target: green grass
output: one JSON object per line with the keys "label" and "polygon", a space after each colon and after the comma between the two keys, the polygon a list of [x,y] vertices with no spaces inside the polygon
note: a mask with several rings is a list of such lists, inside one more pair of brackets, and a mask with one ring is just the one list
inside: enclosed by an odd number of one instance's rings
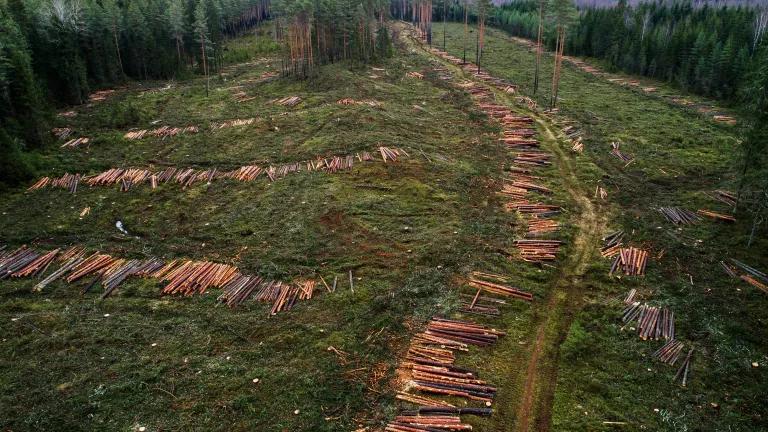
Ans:
{"label": "green grass", "polygon": [[[324,67],[318,77],[304,83],[282,78],[259,84],[252,83],[277,63],[274,58],[228,69],[226,79],[213,78],[210,96],[205,98],[203,79],[175,82],[167,90],[142,92],[165,87],[167,83],[133,84],[105,102],[78,108],[78,117],[57,121],[95,139],[88,149],[63,150],[52,144],[40,157],[46,165],[40,175],[59,175],[66,171],[92,173],[114,166],[182,166],[231,168],[247,163],[276,163],[373,149],[379,145],[403,147],[412,155],[396,163],[363,163],[342,174],[300,173],[272,183],[262,179],[250,183],[222,182],[185,189],[172,185],[120,192],[115,188],[81,188],[75,196],[59,189],[29,192],[21,188],[0,196],[0,233],[8,245],[32,244],[43,249],[76,243],[124,257],[197,258],[237,264],[243,271],[290,280],[300,277],[340,277],[338,293],[323,293],[288,312],[269,318],[267,306],[250,303],[235,311],[215,306],[215,294],[183,299],[160,296],[161,283],[131,279],[111,298],[101,303],[94,292],[81,297],[82,284],[54,283],[41,294],[30,293],[33,280],[3,281],[0,285],[0,324],[5,338],[0,346],[1,427],[14,430],[133,430],[143,425],[150,430],[352,430],[359,424],[379,426],[395,411],[391,384],[395,365],[414,330],[435,313],[451,314],[458,302],[454,276],[477,268],[519,274],[522,287],[541,295],[548,273],[512,263],[497,250],[510,249],[516,218],[501,210],[501,201],[491,193],[501,179],[504,153],[495,143],[495,129],[473,107],[467,95],[433,79],[413,80],[404,73],[431,67],[424,57],[401,50],[397,57],[379,64],[385,71],[343,64]],[[200,124],[202,133],[161,140],[124,141],[121,134],[129,127],[149,128],[155,119],[170,125]],[[500,325],[511,333],[504,343],[516,347],[515,334],[527,328],[528,305],[514,303]],[[206,129],[211,120],[259,117],[257,125],[212,132]],[[379,100],[382,107],[337,105],[336,100],[346,97]],[[228,88],[240,84],[256,100],[236,104]],[[268,101],[295,94],[304,100],[296,108],[283,108]],[[136,238],[120,236],[113,224],[119,219]],[[495,354],[491,350],[465,360],[478,365]],[[349,292],[346,275],[352,269],[355,276],[355,293]],[[349,354],[345,364],[327,347],[332,346]],[[78,213],[88,205],[92,213],[81,220]]]}
{"label": "green grass", "polygon": [[[192,298],[161,297],[157,281],[129,280],[108,301],[97,301],[97,293],[78,294],[87,281],[74,284],[54,283],[42,293],[31,293],[32,280],[0,281],[0,427],[11,430],[188,430],[332,431],[379,427],[396,412],[394,368],[415,330],[433,314],[454,314],[462,286],[456,278],[474,269],[509,274],[517,287],[534,292],[535,304],[510,303],[498,320],[478,320],[508,333],[496,346],[459,356],[459,364],[479,369],[482,377],[500,388],[492,419],[467,419],[479,430],[511,430],[537,323],[548,314],[545,299],[557,292],[561,271],[510,260],[506,254],[523,227],[519,218],[502,210],[503,199],[491,192],[499,188],[511,156],[496,144],[497,129],[475,108],[467,95],[426,74],[424,81],[405,77],[406,71],[427,71],[436,65],[412,46],[398,46],[396,57],[376,65],[386,71],[348,64],[327,65],[311,81],[299,82],[284,77],[258,83],[263,73],[280,68],[269,40],[262,34],[234,41],[226,70],[212,78],[208,98],[201,78],[168,83],[133,83],[105,102],[78,108],[78,117],[56,121],[94,139],[88,149],[64,150],[53,144],[39,155],[42,175],[99,171],[116,166],[179,166],[233,168],[247,163],[270,164],[398,145],[411,154],[397,163],[362,163],[347,173],[298,173],[277,181],[221,182],[184,189],[171,185],[120,192],[115,188],[81,188],[75,196],[58,189],[26,193],[22,187],[0,195],[0,243],[50,248],[76,243],[124,257],[196,258],[232,263],[247,272],[284,279],[339,275],[340,288],[271,318],[265,305],[249,303],[234,311],[215,305],[216,292]],[[723,256],[734,256],[766,269],[765,242],[743,251],[744,224],[729,227],[707,223],[677,231],[648,208],[659,205],[714,206],[701,192],[716,187],[731,187],[738,130],[715,125],[694,113],[567,69],[563,73],[562,115],[579,121],[586,136],[586,154],[573,161],[584,190],[592,191],[597,181],[609,185],[610,204],[596,203],[635,240],[665,254],[644,280],[608,279],[606,261],[594,260],[579,283],[580,308],[560,349],[552,430],[601,430],[603,420],[628,421],[626,429],[667,430],[756,430],[766,425],[760,393],[766,382],[765,368],[750,369],[750,361],[765,361],[765,296],[746,286],[725,279],[714,263]],[[618,329],[619,299],[630,286],[677,311],[679,332],[699,348],[689,389],[668,383],[674,371],[648,359],[651,346]],[[493,73],[522,84],[530,82],[530,54],[491,33],[484,62]],[[556,191],[548,200],[565,206],[563,240],[576,238],[579,213],[556,167],[542,171],[542,182]],[[126,141],[121,137],[128,128],[151,128],[154,121],[175,126],[198,124],[202,132],[163,140]],[[638,161],[625,169],[608,154],[610,141],[620,139]],[[256,125],[211,132],[207,126],[215,120],[258,117]],[[450,25],[447,43],[454,54],[461,47],[460,26]],[[379,100],[381,107],[337,105],[337,99]],[[292,109],[268,103],[293,94],[304,101]],[[113,224],[118,219],[138,238],[120,236]],[[256,98],[246,103],[234,102],[235,90]],[[357,279],[352,294],[345,279],[350,269]],[[345,362],[327,349],[331,346],[347,353]],[[544,138],[544,146],[551,149],[563,143]],[[80,220],[79,212],[88,205],[92,213]],[[559,264],[567,261],[568,245]]]}
{"label": "green grass", "polygon": [[[625,421],[622,430],[755,430],[766,427],[765,409],[758,398],[768,382],[766,368],[751,368],[749,363],[766,359],[766,295],[742,283],[727,278],[716,262],[733,256],[761,268],[768,268],[765,233],[751,249],[745,249],[748,222],[742,214],[736,225],[724,225],[705,221],[695,226],[678,229],[667,223],[653,208],[666,205],[727,211],[723,206],[703,194],[715,188],[735,188],[740,130],[716,124],[691,110],[677,107],[662,99],[612,84],[565,65],[562,75],[559,118],[575,120],[584,133],[586,150],[578,165],[585,190],[593,190],[597,183],[605,185],[611,202],[602,209],[613,216],[611,228],[627,230],[633,243],[646,247],[663,258],[651,261],[646,278],[607,278],[608,260],[596,261],[585,279],[584,304],[561,348],[552,423],[552,430],[616,430],[602,421]],[[686,389],[670,382],[676,368],[663,366],[649,357],[660,343],[643,342],[620,328],[621,297],[634,286],[653,304],[669,305],[676,313],[679,336],[696,347],[692,380]],[[507,39],[501,32],[490,30],[482,63],[491,73],[520,85],[520,93],[531,96],[534,54]],[[448,25],[448,51],[460,57],[462,53],[462,26]],[[622,150],[636,156],[636,161],[627,168],[609,154],[611,141],[622,141]],[[544,106],[548,100],[552,57],[544,57],[542,74],[545,80],[536,99]],[[440,25],[433,40],[443,41]]]}

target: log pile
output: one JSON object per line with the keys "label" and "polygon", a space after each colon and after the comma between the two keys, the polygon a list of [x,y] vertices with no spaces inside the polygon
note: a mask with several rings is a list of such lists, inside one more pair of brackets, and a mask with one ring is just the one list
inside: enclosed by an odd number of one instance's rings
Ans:
{"label": "log pile", "polygon": [[[263,173],[271,181],[275,181],[292,173],[320,171],[331,173],[352,169],[356,162],[372,161],[376,160],[372,153],[363,151],[354,155],[338,156],[265,167],[254,165],[243,166],[230,171],[224,171],[214,168],[202,170],[191,168],[182,169],[170,167],[158,172],[142,168],[113,168],[98,174],[87,176],[79,174],[66,174],[59,178],[42,177],[27,189],[31,191],[48,187],[69,189],[74,194],[80,181],[84,181],[90,187],[119,185],[121,191],[127,191],[136,185],[149,184],[154,190],[159,184],[172,183],[181,185],[185,188],[197,183],[212,183],[213,181],[230,179],[244,182],[253,181]],[[408,154],[404,149],[382,146],[377,149],[384,163],[394,162]]]}
{"label": "log pile", "polygon": [[279,105],[284,106],[293,107],[299,104],[302,100],[300,97],[296,96],[290,96],[283,98],[274,100],[273,102]]}
{"label": "log pile", "polygon": [[638,336],[644,340],[671,340],[675,339],[675,332],[674,313],[666,307],[655,307],[639,302],[634,302],[627,305],[622,312],[622,320],[627,326],[637,320],[637,328]]}
{"label": "log pile", "polygon": [[670,339],[663,346],[653,353],[652,357],[656,358],[663,363],[669,365],[674,365],[678,361],[681,354],[685,346],[681,341],[674,339]]}
{"label": "log pile", "polygon": [[735,217],[728,215],[704,209],[700,209],[696,212],[700,215],[718,221],[730,222],[732,223],[736,221]]}
{"label": "log pile", "polygon": [[90,139],[86,137],[80,137],[78,138],[70,139],[60,146],[62,148],[74,148],[79,147],[79,146],[88,144],[90,141]]}
{"label": "log pile", "polygon": [[124,138],[128,140],[139,140],[149,136],[163,139],[183,134],[198,133],[200,129],[196,126],[176,127],[166,126],[162,126],[158,128],[149,130],[145,129],[141,130],[130,131],[124,134]]}
{"label": "log pile", "polygon": [[421,79],[425,78],[423,77],[425,76],[421,73],[413,71],[405,73],[407,74],[405,75],[410,78]]}
{"label": "log pile", "polygon": [[533,215],[533,216],[527,219],[527,230],[526,237],[534,237],[558,231],[559,229],[559,222],[551,219],[547,219],[537,215]]}
{"label": "log pile", "polygon": [[[477,292],[470,308],[471,309],[479,298],[481,293],[484,292],[504,297],[515,298],[531,302],[534,296],[530,293],[507,285],[491,282],[481,279],[481,277],[489,278],[489,275],[475,272],[468,280],[468,284],[473,287],[477,288]],[[490,275],[491,277],[498,278],[498,275]]]}
{"label": "log pile", "polygon": [[82,295],[98,284],[102,286],[101,299],[109,298],[121,284],[132,277],[150,278],[164,282],[161,294],[189,296],[204,294],[209,288],[221,288],[222,292],[217,301],[233,309],[249,299],[272,304],[270,311],[272,315],[289,310],[300,301],[313,299],[317,281],[304,279],[291,283],[265,279],[259,276],[243,275],[235,266],[207,261],[173,260],[167,263],[157,258],[141,259],[124,259],[98,252],[86,256],[85,249],[79,245],[63,251],[59,248],[48,252],[39,252],[26,246],[7,252],[0,248],[0,280],[10,277],[24,277],[43,276],[55,262],[61,265],[33,287],[33,291],[40,292],[51,283],[62,278],[68,283],[74,283],[84,279],[88,281],[81,290]]}
{"label": "log pile", "polygon": [[67,138],[73,132],[72,129],[64,127],[65,128],[53,128],[51,131],[54,136],[59,139],[63,140]]}
{"label": "log pile", "polygon": [[226,128],[244,126],[250,125],[256,122],[256,118],[248,118],[246,119],[238,119],[228,120],[220,122],[215,122],[210,125],[211,130],[218,130]]}
{"label": "log pile", "polygon": [[623,240],[625,234],[623,230],[619,230],[612,233],[602,238],[603,243],[604,245],[601,249],[601,254],[604,258],[608,258],[619,254],[623,244]]}
{"label": "log pile", "polygon": [[613,155],[622,161],[627,163],[627,165],[632,162],[634,158],[624,153],[620,149],[620,142],[611,142],[611,154]]}
{"label": "log pile", "polygon": [[644,276],[648,257],[648,252],[644,250],[633,247],[628,248],[620,248],[612,265],[609,274],[611,275],[618,271],[622,271],[625,275],[632,276]]}
{"label": "log pile", "polygon": [[[471,426],[462,423],[459,415],[472,415],[489,416],[493,413],[490,408],[497,389],[478,377],[477,371],[455,366],[456,352],[467,351],[470,346],[487,346],[496,342],[505,333],[471,322],[433,317],[423,332],[414,335],[405,357],[400,363],[398,368],[404,380],[404,390],[397,392],[397,399],[415,405],[417,409],[404,411],[386,426],[387,431],[400,432],[451,430],[470,430]],[[447,396],[483,403],[484,407],[473,407],[459,408],[438,398]]]}
{"label": "log pile", "polygon": [[557,240],[549,240],[519,239],[512,241],[518,249],[523,260],[527,262],[537,262],[554,261],[561,245],[564,242]]}
{"label": "log pile", "polygon": [[677,225],[682,224],[693,224],[700,221],[700,217],[695,213],[689,210],[677,207],[661,207],[657,210],[670,222]]}

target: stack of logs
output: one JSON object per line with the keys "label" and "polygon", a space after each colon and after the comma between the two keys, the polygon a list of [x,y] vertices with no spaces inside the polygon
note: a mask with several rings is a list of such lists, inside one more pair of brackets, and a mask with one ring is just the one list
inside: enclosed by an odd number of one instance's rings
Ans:
{"label": "stack of logs", "polygon": [[729,222],[732,223],[736,221],[735,217],[731,215],[728,215],[704,209],[699,209],[697,212],[699,215],[713,219],[719,221]]}
{"label": "stack of logs", "polygon": [[627,248],[620,248],[612,265],[609,274],[612,274],[620,270],[626,275],[631,276],[644,276],[648,257],[648,252],[644,250],[633,247]]}
{"label": "stack of logs", "polygon": [[273,102],[279,105],[291,107],[293,107],[299,104],[302,100],[300,97],[296,96],[289,96],[284,98],[275,100]]}
{"label": "stack of logs", "polygon": [[622,313],[622,322],[629,324],[637,320],[637,329],[639,337],[644,340],[658,340],[662,339],[667,340],[671,340],[675,338],[675,334],[674,313],[666,307],[656,307],[638,302],[632,302],[625,307]]}
{"label": "stack of logs", "polygon": [[0,247],[0,280],[8,278],[43,276],[54,263],[60,263],[59,267],[34,286],[33,291],[41,291],[52,282],[63,278],[69,284],[85,279],[90,279],[80,290],[83,295],[100,283],[103,289],[99,297],[103,299],[109,296],[130,277],[141,277],[159,280],[165,283],[161,294],[189,296],[204,294],[209,288],[221,288],[223,292],[218,298],[219,302],[233,308],[252,298],[257,301],[272,304],[271,315],[291,309],[299,301],[312,299],[316,285],[315,280],[301,280],[291,283],[265,279],[258,276],[244,275],[234,266],[207,261],[175,260],[168,262],[155,258],[142,260],[117,258],[110,255],[96,252],[86,256],[85,249],[79,245],[63,250],[59,248],[48,252],[39,252],[24,245],[12,251],[6,252]]}
{"label": "stack of logs", "polygon": [[219,123],[215,122],[211,124],[211,130],[218,130],[226,128],[244,126],[250,125],[256,122],[256,118],[248,118],[246,119],[236,119],[223,121]]}
{"label": "stack of logs", "polygon": [[196,126],[179,127],[163,126],[158,128],[149,130],[145,129],[141,130],[130,131],[125,134],[123,138],[130,140],[140,140],[147,136],[158,137],[162,139],[169,137],[173,137],[182,134],[195,133],[199,133],[199,128]]}
{"label": "stack of logs", "polygon": [[[160,171],[152,171],[140,168],[113,168],[98,174],[90,176],[67,174],[59,178],[44,177],[33,184],[28,190],[31,191],[49,187],[67,188],[72,193],[76,192],[78,183],[82,180],[89,186],[104,186],[119,185],[122,191],[126,191],[135,185],[149,183],[153,190],[161,183],[173,182],[181,185],[185,188],[197,183],[204,182],[209,184],[215,180],[232,179],[245,182],[255,180],[262,172],[272,181],[286,176],[291,173],[301,172],[324,171],[332,173],[351,169],[356,161],[374,161],[375,157],[370,152],[362,152],[354,155],[338,156],[285,164],[264,168],[254,165],[245,166],[229,171],[221,171],[215,168],[203,170],[198,170],[191,168],[181,169],[170,167]],[[381,146],[378,150],[384,162],[396,162],[400,157],[409,155],[405,150],[398,148],[390,148]]]}
{"label": "stack of logs", "polygon": [[[461,307],[462,312],[483,315],[487,315],[494,316],[499,315],[497,304],[505,304],[504,300],[499,299],[497,296],[518,299],[531,302],[534,296],[530,293],[508,285],[504,285],[498,282],[508,283],[509,279],[501,275],[474,271],[467,280],[467,284],[471,287],[477,289],[475,295],[470,299],[463,300]],[[488,296],[481,296],[484,292]]]}
{"label": "stack of logs", "polygon": [[624,236],[625,234],[623,230],[619,230],[612,233],[602,238],[602,239],[604,245],[601,249],[601,254],[604,258],[608,258],[614,256],[619,253],[623,243]]}
{"label": "stack of logs", "polygon": [[677,207],[661,207],[657,210],[664,215],[667,220],[675,224],[692,224],[697,222],[701,219],[697,214],[689,210]]}
{"label": "stack of logs", "polygon": [[[478,377],[477,371],[455,366],[455,352],[468,350],[470,346],[487,346],[496,342],[505,333],[471,322],[433,317],[425,331],[414,336],[404,360],[400,363],[399,368],[406,380],[404,385],[405,389],[397,394],[398,399],[417,405],[416,413],[406,412],[389,423],[385,430],[395,432],[427,431],[448,429],[453,430],[468,430],[472,427],[462,423],[457,414],[491,415],[490,407],[497,389]],[[455,397],[482,403],[486,407],[468,408],[457,408],[447,402],[418,394],[412,391],[434,395]]]}

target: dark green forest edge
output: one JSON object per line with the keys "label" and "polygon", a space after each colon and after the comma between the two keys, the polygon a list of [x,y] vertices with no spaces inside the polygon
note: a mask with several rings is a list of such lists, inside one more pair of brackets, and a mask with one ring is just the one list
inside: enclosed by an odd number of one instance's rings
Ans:
{"label": "dark green forest edge", "polygon": [[[400,389],[395,368],[413,334],[433,315],[457,316],[464,276],[475,269],[508,275],[514,285],[533,293],[536,302],[505,305],[499,319],[472,318],[508,333],[498,346],[461,354],[460,366],[476,369],[499,389],[491,418],[461,418],[482,431],[761,430],[768,428],[763,392],[768,385],[768,300],[765,293],[725,274],[718,262],[732,257],[767,270],[768,164],[768,46],[761,34],[759,9],[660,4],[579,10],[568,1],[516,2],[497,8],[486,2],[175,0],[0,0],[0,246],[29,244],[46,250],[75,244],[125,257],[186,258],[224,262],[273,278],[340,277],[340,288],[270,318],[269,307],[251,302],[231,311],[217,304],[215,294],[185,299],[159,295],[157,281],[131,279],[105,302],[79,284],[54,283],[42,293],[29,292],[36,280],[0,280],[0,426],[5,430],[144,430],[379,431],[404,407],[393,395]],[[583,220],[573,189],[590,199],[605,231],[626,230],[632,244],[650,250],[652,258],[645,278],[608,277],[610,262],[593,253],[579,278],[563,280],[573,246],[567,243],[554,266],[538,266],[509,258],[513,240],[526,230],[519,214],[505,212],[496,191],[504,181],[509,153],[495,142],[500,129],[475,107],[469,95],[439,77],[449,69],[455,82],[473,78],[422,49],[429,42],[518,85],[515,95],[497,93],[497,101],[536,118],[539,138],[558,163],[542,172],[540,182],[555,191],[549,200],[563,206],[561,239],[577,239]],[[304,173],[277,181],[131,189],[81,187],[75,195],[56,189],[24,192],[37,176],[100,172],[111,167],[164,166],[231,169],[247,163],[274,164],[373,150],[380,145],[398,146],[411,154],[395,163],[362,164],[342,174]],[[674,370],[649,357],[661,343],[640,340],[620,323],[623,296],[634,287],[643,301],[675,310],[679,336],[697,350],[687,387],[673,381]],[[555,55],[546,54],[536,69],[536,51],[509,39],[509,34],[535,40],[541,15],[544,43],[551,50],[563,39],[564,51],[608,70],[645,76],[667,92],[727,106],[738,118],[737,125],[718,124],[694,111],[563,65],[554,98]],[[537,383],[530,421],[523,426],[519,417],[529,361],[539,325],[552,325],[540,368],[556,371]],[[706,221],[683,227],[671,225],[655,210],[662,205],[734,213],[735,224]],[[159,125],[200,125],[200,134],[129,141],[122,135],[131,128],[150,128]],[[92,139],[87,148],[63,149],[50,130],[66,126]],[[429,19],[415,24],[430,29],[427,40],[416,42],[406,24],[416,6],[432,11]],[[571,123],[581,131],[585,149],[577,155],[559,128]],[[739,204],[733,210],[707,195],[717,188],[739,192]],[[252,126],[212,131],[211,122],[254,117]],[[626,167],[609,153],[615,140],[635,159]],[[289,95],[302,97],[294,108],[273,103]],[[116,90],[103,101],[88,98],[100,89]],[[526,96],[543,108],[532,110],[517,96]],[[119,219],[132,234],[125,237],[114,228]],[[344,97],[377,104],[338,104]],[[592,194],[598,185],[608,192],[606,200]],[[481,20],[490,25],[479,44]],[[354,271],[354,292],[344,279]]]}

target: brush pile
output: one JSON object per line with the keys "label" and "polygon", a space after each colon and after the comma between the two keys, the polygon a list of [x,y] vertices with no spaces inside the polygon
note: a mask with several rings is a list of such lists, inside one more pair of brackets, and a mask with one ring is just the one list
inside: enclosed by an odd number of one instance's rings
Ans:
{"label": "brush pile", "polygon": [[677,224],[693,224],[700,221],[700,217],[695,213],[689,210],[676,207],[661,207],[657,209],[668,221]]}
{"label": "brush pile", "polygon": [[159,258],[139,259],[124,259],[97,252],[86,256],[85,249],[79,245],[66,250],[56,249],[46,253],[38,252],[24,245],[14,251],[4,252],[0,249],[0,280],[10,277],[24,277],[43,276],[54,263],[60,263],[59,267],[34,286],[33,291],[42,291],[47,285],[62,278],[69,284],[84,279],[90,280],[80,290],[81,294],[85,294],[98,284],[102,285],[101,299],[107,298],[130,277],[139,277],[155,279],[166,283],[160,292],[165,295],[179,295],[186,296],[201,295],[211,288],[221,288],[222,292],[217,301],[233,308],[250,299],[272,304],[270,311],[272,315],[289,310],[300,301],[312,299],[316,285],[315,280],[301,280],[291,283],[265,279],[259,276],[243,275],[235,266],[207,261],[175,260],[166,263]]}
{"label": "brush pile", "polygon": [[282,106],[293,107],[299,104],[302,100],[300,97],[296,96],[289,96],[284,98],[275,100],[272,102]]}
{"label": "brush pile", "polygon": [[618,271],[622,271],[625,275],[632,276],[644,276],[648,257],[648,252],[634,247],[630,247],[628,248],[620,248],[612,265],[609,274],[611,275]]}
{"label": "brush pile", "polygon": [[730,222],[731,223],[736,222],[736,220],[733,216],[720,213],[709,210],[704,209],[700,209],[696,212],[700,215],[718,221]]}
{"label": "brush pile", "polygon": [[[119,185],[121,191],[129,191],[134,185],[148,184],[154,189],[161,183],[173,183],[181,185],[186,188],[199,183],[209,184],[217,180],[235,180],[243,182],[253,181],[263,173],[272,182],[291,173],[321,171],[332,173],[351,169],[356,162],[375,161],[374,155],[368,152],[362,152],[354,155],[338,156],[265,167],[254,165],[243,166],[230,171],[223,171],[213,168],[202,170],[191,168],[182,169],[170,167],[158,172],[140,168],[113,168],[98,174],[89,176],[66,174],[59,178],[42,177],[27,190],[31,191],[48,187],[69,189],[73,194],[81,180],[91,187]],[[377,148],[383,162],[395,162],[400,158],[409,154],[404,150],[399,148],[382,147]]]}
{"label": "brush pile", "polygon": [[745,282],[762,291],[768,294],[768,275],[765,273],[735,259],[730,259],[731,264],[728,264],[723,261],[719,263],[731,277],[740,279]]}
{"label": "brush pile", "polygon": [[141,130],[130,131],[125,134],[123,138],[130,140],[139,140],[149,136],[163,139],[183,134],[198,133],[200,129],[196,126],[178,127],[163,126],[158,128],[149,130],[145,129]]}
{"label": "brush pile", "polygon": [[218,130],[226,128],[244,126],[250,125],[256,122],[256,118],[249,118],[247,119],[239,119],[227,120],[219,123],[215,122],[210,125],[211,130]]}
{"label": "brush pile", "polygon": [[634,159],[633,157],[628,155],[624,153],[620,150],[620,143],[618,142],[612,142],[611,145],[611,154],[613,155],[622,161],[627,163],[627,165],[633,161]]}

